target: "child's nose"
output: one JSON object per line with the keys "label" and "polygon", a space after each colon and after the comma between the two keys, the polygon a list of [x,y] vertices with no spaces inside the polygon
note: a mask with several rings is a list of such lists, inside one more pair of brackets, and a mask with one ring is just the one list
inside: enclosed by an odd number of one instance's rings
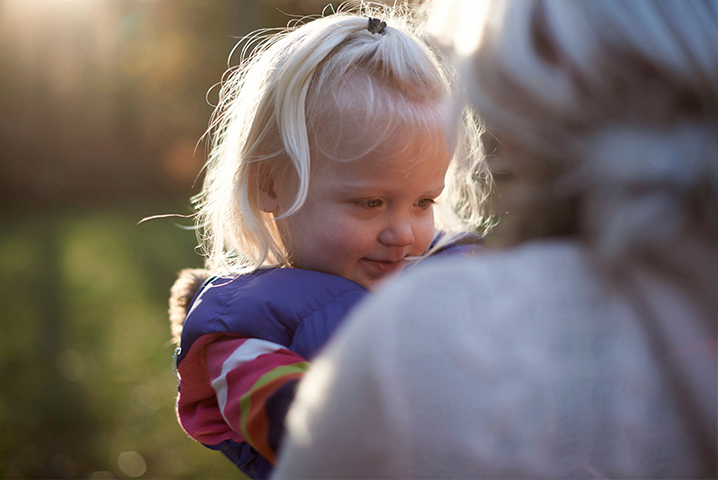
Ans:
{"label": "child's nose", "polygon": [[393,219],[379,235],[379,240],[383,245],[406,247],[415,242],[412,222],[407,219]]}

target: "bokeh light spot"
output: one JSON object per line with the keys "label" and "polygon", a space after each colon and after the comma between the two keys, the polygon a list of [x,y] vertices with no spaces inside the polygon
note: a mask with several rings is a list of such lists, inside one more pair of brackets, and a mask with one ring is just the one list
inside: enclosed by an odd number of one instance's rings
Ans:
{"label": "bokeh light spot", "polygon": [[139,415],[150,416],[154,414],[158,411],[160,405],[155,392],[151,388],[146,385],[140,385],[135,387],[131,393],[129,399],[132,410]]}
{"label": "bokeh light spot", "polygon": [[82,356],[76,351],[72,349],[66,349],[59,354],[57,358],[57,368],[62,377],[69,381],[75,382],[83,379],[85,375],[85,365]]}
{"label": "bokeh light spot", "polygon": [[128,451],[120,453],[118,460],[118,465],[122,472],[130,477],[135,478],[139,477],[146,472],[146,463],[143,457],[138,453],[134,451]]}

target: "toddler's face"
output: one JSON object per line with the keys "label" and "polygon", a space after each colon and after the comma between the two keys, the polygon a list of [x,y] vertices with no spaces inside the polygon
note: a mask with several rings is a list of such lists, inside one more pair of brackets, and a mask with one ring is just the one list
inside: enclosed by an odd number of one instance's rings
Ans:
{"label": "toddler's face", "polygon": [[[299,211],[278,222],[293,267],[334,274],[351,280],[371,290],[386,277],[403,269],[406,257],[422,255],[431,244],[434,232],[433,201],[444,189],[444,180],[450,158],[443,128],[426,129],[402,127],[393,132],[386,141],[373,148],[377,140],[376,132],[351,130],[345,123],[343,132],[338,126],[329,126],[318,138],[319,149],[315,144],[312,154],[313,169],[306,201]],[[294,189],[277,186],[279,211],[287,211],[294,199]],[[328,157],[351,160],[336,161]]]}

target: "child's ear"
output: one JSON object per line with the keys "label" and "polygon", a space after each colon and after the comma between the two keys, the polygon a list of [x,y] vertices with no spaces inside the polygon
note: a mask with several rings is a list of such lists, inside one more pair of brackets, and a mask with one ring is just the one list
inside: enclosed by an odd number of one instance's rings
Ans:
{"label": "child's ear", "polygon": [[270,169],[265,169],[265,171],[260,172],[259,186],[259,207],[263,212],[272,213],[277,212],[279,208],[279,203],[278,196],[275,190],[275,171],[267,171]]}

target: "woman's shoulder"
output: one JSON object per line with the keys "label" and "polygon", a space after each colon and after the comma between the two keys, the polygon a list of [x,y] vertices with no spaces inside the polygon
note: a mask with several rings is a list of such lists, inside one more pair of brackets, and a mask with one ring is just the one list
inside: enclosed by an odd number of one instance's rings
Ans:
{"label": "woman's shoulder", "polygon": [[[485,252],[473,258],[450,258],[427,262],[378,292],[372,299],[361,306],[362,322],[373,324],[366,327],[376,331],[388,341],[407,342],[405,331],[412,331],[412,337],[419,343],[427,339],[437,342],[459,337],[464,338],[475,337],[479,343],[487,339],[511,336],[550,340],[548,332],[569,336],[587,330],[594,317],[613,307],[611,300],[592,274],[590,261],[582,249],[571,244],[546,243],[525,246],[504,251]],[[564,332],[553,332],[560,326],[568,326]],[[589,319],[584,311],[594,312]]]}
{"label": "woman's shoulder", "polygon": [[577,279],[583,282],[590,282],[592,268],[586,250],[577,243],[566,241],[545,241],[530,243],[517,247],[491,251],[486,249],[469,258],[462,256],[450,256],[431,259],[417,266],[388,288],[385,297],[414,298],[417,291],[423,291],[422,297],[458,295],[463,291],[470,291],[474,294],[496,295],[520,289],[551,289],[554,285],[568,283],[575,285]]}
{"label": "woman's shoulder", "polygon": [[[617,471],[630,471],[657,437],[647,412],[660,412],[671,423],[669,438],[659,445],[668,452],[683,451],[670,446],[680,439],[679,418],[670,413],[666,391],[641,322],[614,291],[604,288],[585,248],[573,243],[544,241],[466,259],[430,262],[378,293],[374,299],[364,305],[344,338],[343,350],[354,349],[353,361],[362,354],[375,373],[371,382],[382,385],[382,399],[392,399],[396,411],[411,412],[406,405],[419,404],[423,409],[400,427],[412,431],[412,438],[444,438],[447,452],[473,445],[468,462],[458,466],[461,477],[470,477],[475,464],[486,464],[487,458],[550,477],[559,465],[555,452],[566,448],[565,438],[571,438],[571,447],[588,455],[599,445],[608,455],[597,460]],[[496,450],[496,431],[518,449],[525,449],[529,463],[521,464],[511,457],[480,457]],[[429,476],[446,477],[446,472],[435,471],[428,452],[436,452],[436,442],[416,442],[417,458],[427,458],[418,468]],[[609,428],[625,418],[640,429],[642,443],[633,443]],[[556,424],[556,412],[571,421]],[[433,411],[430,421],[420,412]],[[605,412],[599,419],[594,412]],[[452,408],[442,408],[449,401]]]}

